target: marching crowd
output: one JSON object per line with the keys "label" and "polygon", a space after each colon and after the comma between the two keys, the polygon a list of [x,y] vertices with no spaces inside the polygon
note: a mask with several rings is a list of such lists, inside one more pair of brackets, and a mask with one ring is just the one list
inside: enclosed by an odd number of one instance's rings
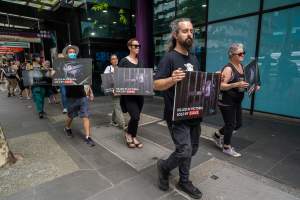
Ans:
{"label": "marching crowd", "polygon": [[[165,160],[160,159],[157,163],[158,179],[158,187],[166,192],[169,188],[169,177],[170,173],[173,169],[178,168],[180,178],[176,187],[193,198],[198,199],[202,198],[202,193],[189,179],[192,158],[197,152],[199,145],[199,139],[201,132],[200,124],[203,118],[197,118],[173,122],[172,117],[174,98],[174,89],[176,84],[184,79],[186,71],[200,71],[200,65],[197,59],[190,51],[193,45],[194,29],[190,19],[185,18],[181,18],[172,22],[170,26],[171,30],[171,38],[167,52],[158,65],[158,70],[154,77],[154,90],[162,92],[164,99],[165,108],[163,117],[166,122],[174,144],[175,148],[174,152]],[[59,90],[61,94],[62,110],[66,114],[66,124],[64,130],[68,137],[73,137],[71,126],[72,122],[75,117],[79,117],[82,119],[85,136],[85,142],[91,146],[96,145],[91,137],[90,120],[89,101],[93,101],[94,97],[91,87],[82,85],[76,86],[61,86],[57,88],[51,85],[38,85],[26,86],[22,77],[22,71],[37,68],[41,68],[48,71],[49,75],[47,81],[51,82],[52,70],[49,60],[41,63],[37,57],[30,62],[21,63],[17,61],[12,61],[4,63],[1,67],[1,82],[5,77],[8,82],[8,97],[15,96],[16,87],[19,86],[19,94],[20,98],[30,99],[32,97],[34,101],[40,118],[44,117],[44,99],[49,98],[49,103],[59,103],[56,96]],[[218,103],[224,122],[224,126],[214,134],[213,138],[217,147],[221,149],[224,153],[230,156],[237,157],[242,156],[234,148],[231,143],[232,133],[237,130],[242,126],[241,103],[244,97],[244,92],[248,85],[245,81],[244,75],[243,62],[245,54],[243,44],[235,43],[228,48],[228,55],[229,61],[221,70],[221,89]],[[138,126],[144,103],[144,97],[137,95],[123,95],[119,96],[113,93],[112,96],[112,115],[111,124],[120,127],[124,132],[124,140],[128,148],[143,148],[143,143],[137,138]],[[111,65],[106,68],[104,73],[114,73],[117,68],[143,68],[142,58],[137,57],[141,46],[139,42],[135,37],[128,41],[127,46],[130,54],[119,61],[117,55],[112,54],[110,58]],[[79,52],[79,48],[72,45],[68,45],[59,56],[71,59],[76,59]],[[128,124],[126,124],[123,113],[128,113],[130,117]],[[259,90],[259,86],[256,86],[256,90]]]}

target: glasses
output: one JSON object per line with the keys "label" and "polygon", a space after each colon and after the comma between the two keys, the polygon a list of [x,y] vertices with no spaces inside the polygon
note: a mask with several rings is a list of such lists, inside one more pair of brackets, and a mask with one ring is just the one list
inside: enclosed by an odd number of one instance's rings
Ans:
{"label": "glasses", "polygon": [[232,55],[238,55],[240,57],[245,56],[246,52],[245,51],[240,53],[234,54]]}
{"label": "glasses", "polygon": [[132,45],[130,46],[136,48],[134,49],[141,48],[141,45]]}

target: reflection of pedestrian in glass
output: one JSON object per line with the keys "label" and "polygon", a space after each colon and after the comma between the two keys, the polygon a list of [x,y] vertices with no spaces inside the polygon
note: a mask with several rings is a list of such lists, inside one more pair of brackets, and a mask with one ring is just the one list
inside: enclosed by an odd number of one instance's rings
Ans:
{"label": "reflection of pedestrian in glass", "polygon": [[[125,130],[125,121],[120,105],[120,97],[116,95],[115,96],[113,91],[112,99],[113,107],[111,123],[114,126],[118,126]],[[115,71],[118,67],[118,59],[117,55],[113,54],[112,54],[110,58],[111,65],[107,66],[104,72],[105,73],[114,73]]]}
{"label": "reflection of pedestrian in glass", "polygon": [[[140,115],[143,107],[144,101],[144,97],[142,96],[134,95],[136,96],[128,95],[122,95],[120,101],[121,107],[123,112],[128,112],[130,116],[130,119],[128,125],[128,130],[126,134],[125,132],[125,139],[127,144],[129,148],[142,148],[143,144],[136,138],[137,134],[138,124],[140,119]],[[127,45],[130,52],[130,54],[126,57],[121,60],[119,64],[119,67],[130,68],[141,68],[142,66],[141,62],[139,61],[137,55],[138,57],[139,50],[141,46],[138,40],[134,38],[128,41]]]}
{"label": "reflection of pedestrian in glass", "polygon": [[155,75],[154,90],[163,91],[165,105],[164,118],[166,121],[174,144],[176,149],[166,160],[159,160],[157,163],[159,183],[159,188],[165,191],[169,189],[169,177],[170,171],[178,167],[180,179],[176,187],[186,193],[193,198],[200,199],[202,195],[201,191],[193,185],[189,178],[192,157],[197,153],[199,145],[200,127],[201,118],[192,119],[175,122],[172,121],[173,108],[175,92],[175,87],[176,83],[184,79],[186,75],[182,68],[184,67],[188,71],[200,71],[200,65],[195,56],[189,52],[193,44],[193,36],[194,30],[190,19],[182,18],[172,22],[170,26],[172,31],[171,34],[170,46],[169,50],[160,62],[158,70]]}
{"label": "reflection of pedestrian in glass", "polygon": [[[242,44],[235,43],[230,46],[228,52],[229,62],[222,70],[222,77],[220,97],[220,108],[223,118],[225,126],[215,133],[214,138],[215,142],[218,147],[222,148],[224,153],[234,157],[238,157],[242,155],[236,151],[231,145],[231,140],[234,129],[238,129],[242,124],[242,114],[241,105],[244,95],[245,88],[247,88],[249,84],[245,82],[244,72],[243,65],[240,63],[244,60],[245,52]],[[222,145],[222,139],[224,135],[224,145]]]}
{"label": "reflection of pedestrian in glass", "polygon": [[286,94],[290,92],[289,88],[294,85],[293,83],[295,78],[299,72],[298,72],[296,63],[292,62],[288,52],[282,52],[282,54],[279,59],[277,66],[278,70],[277,75],[278,78],[277,83],[279,83],[279,88],[276,90],[281,92],[277,92],[280,96],[283,95],[288,95]]}

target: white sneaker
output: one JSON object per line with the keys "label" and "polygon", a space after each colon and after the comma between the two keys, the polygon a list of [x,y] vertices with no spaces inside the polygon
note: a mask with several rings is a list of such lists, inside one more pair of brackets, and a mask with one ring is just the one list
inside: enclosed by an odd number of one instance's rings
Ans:
{"label": "white sneaker", "polygon": [[235,151],[233,147],[231,147],[227,149],[223,148],[223,153],[224,153],[231,156],[236,157],[240,157],[241,155],[241,154]]}
{"label": "white sneaker", "polygon": [[67,109],[65,107],[63,110],[63,114],[66,114],[67,113]]}

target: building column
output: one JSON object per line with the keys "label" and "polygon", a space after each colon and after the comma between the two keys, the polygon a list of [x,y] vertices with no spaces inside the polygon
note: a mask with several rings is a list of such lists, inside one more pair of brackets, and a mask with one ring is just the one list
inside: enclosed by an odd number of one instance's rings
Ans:
{"label": "building column", "polygon": [[154,53],[153,40],[153,1],[149,0],[138,0],[136,6],[136,36],[142,46],[140,50],[139,57],[139,58],[143,63],[145,67],[152,67],[153,69],[153,51]]}

